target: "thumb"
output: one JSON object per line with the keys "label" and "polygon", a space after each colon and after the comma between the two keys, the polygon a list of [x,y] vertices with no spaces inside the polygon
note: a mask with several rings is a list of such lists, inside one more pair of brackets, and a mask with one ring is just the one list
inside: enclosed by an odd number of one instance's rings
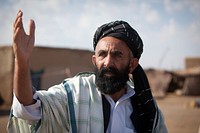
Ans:
{"label": "thumb", "polygon": [[29,35],[33,37],[35,36],[35,24],[34,20],[31,19],[29,22]]}

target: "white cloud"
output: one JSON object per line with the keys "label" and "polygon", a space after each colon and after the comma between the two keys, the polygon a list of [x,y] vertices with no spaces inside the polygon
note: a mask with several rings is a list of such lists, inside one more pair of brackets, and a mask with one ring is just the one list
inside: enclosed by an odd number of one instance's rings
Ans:
{"label": "white cloud", "polygon": [[175,0],[177,1],[173,0],[164,0],[164,5],[167,12],[172,13],[173,13],[186,10],[193,12],[195,14],[200,17],[200,1],[198,0],[177,0],[179,1]]}
{"label": "white cloud", "polygon": [[190,36],[192,40],[194,43],[195,44],[197,44],[200,48],[200,36],[199,38],[200,34],[200,23],[198,22],[193,22],[190,26],[188,30],[188,34],[190,35],[192,36]]}
{"label": "white cloud", "polygon": [[166,0],[164,0],[164,4],[167,11],[171,13],[182,10],[184,6],[184,2],[182,1],[167,0]]}
{"label": "white cloud", "polygon": [[154,23],[160,22],[159,21],[159,15],[157,11],[153,10],[149,12],[146,17],[147,22]]}
{"label": "white cloud", "polygon": [[174,19],[170,19],[166,25],[164,25],[160,32],[160,34],[162,38],[161,40],[164,42],[170,40],[172,39],[168,39],[174,37],[174,35],[178,33],[178,28],[177,30],[178,25],[176,24]]}
{"label": "white cloud", "polygon": [[181,1],[187,9],[188,7],[189,9],[189,10],[196,14],[200,15],[200,1],[198,0],[185,0]]}
{"label": "white cloud", "polygon": [[154,9],[147,3],[142,3],[141,5],[141,9],[140,9],[142,13],[142,14],[147,22],[148,23],[155,24],[159,22],[160,18],[160,16],[158,12]]}

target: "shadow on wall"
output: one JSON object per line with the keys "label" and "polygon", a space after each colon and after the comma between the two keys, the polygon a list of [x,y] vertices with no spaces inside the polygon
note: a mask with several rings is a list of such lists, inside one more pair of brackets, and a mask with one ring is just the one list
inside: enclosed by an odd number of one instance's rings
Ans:
{"label": "shadow on wall", "polygon": [[32,83],[33,87],[37,89],[38,91],[41,87],[41,80],[42,76],[44,73],[44,69],[40,69],[42,70],[35,71],[31,70],[31,75]]}
{"label": "shadow on wall", "polygon": [[3,98],[2,97],[0,93],[0,104],[1,106],[4,102]]}

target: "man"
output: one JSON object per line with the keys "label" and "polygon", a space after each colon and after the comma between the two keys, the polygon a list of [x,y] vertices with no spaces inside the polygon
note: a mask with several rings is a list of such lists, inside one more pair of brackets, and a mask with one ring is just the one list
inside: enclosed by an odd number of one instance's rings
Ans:
{"label": "man", "polygon": [[30,21],[29,34],[25,34],[22,21],[22,13],[20,10],[14,23],[14,28],[13,47],[15,58],[14,85],[14,99],[11,114],[8,125],[8,132],[50,132],[90,133],[102,132],[109,133],[163,133],[167,132],[162,115],[157,106],[155,101],[152,96],[147,78],[142,68],[138,62],[143,50],[143,44],[141,39],[137,32],[126,22],[122,21],[116,21],[105,24],[98,28],[94,36],[93,44],[95,53],[92,57],[92,61],[95,67],[95,73],[81,73],[72,78],[66,79],[60,84],[49,88],[48,91],[33,91],[31,81],[29,67],[30,56],[34,46],[35,34],[35,25],[33,20]]}

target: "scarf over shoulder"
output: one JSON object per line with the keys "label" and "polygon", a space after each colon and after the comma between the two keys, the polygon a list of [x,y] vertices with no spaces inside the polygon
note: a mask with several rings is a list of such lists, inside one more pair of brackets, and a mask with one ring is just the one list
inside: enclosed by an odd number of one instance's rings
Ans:
{"label": "scarf over shoulder", "polygon": [[84,73],[84,76],[77,76],[73,78],[67,79],[61,84],[52,87],[47,91],[37,91],[40,100],[42,104],[42,119],[34,124],[30,125],[24,120],[17,118],[12,115],[12,111],[9,119],[8,128],[9,133],[26,133],[30,132],[53,133],[57,132],[59,133],[63,132],[67,133],[68,132],[75,133],[79,132],[86,133],[100,133],[104,132],[102,104],[101,94],[96,87],[94,83],[94,75],[86,76]]}

